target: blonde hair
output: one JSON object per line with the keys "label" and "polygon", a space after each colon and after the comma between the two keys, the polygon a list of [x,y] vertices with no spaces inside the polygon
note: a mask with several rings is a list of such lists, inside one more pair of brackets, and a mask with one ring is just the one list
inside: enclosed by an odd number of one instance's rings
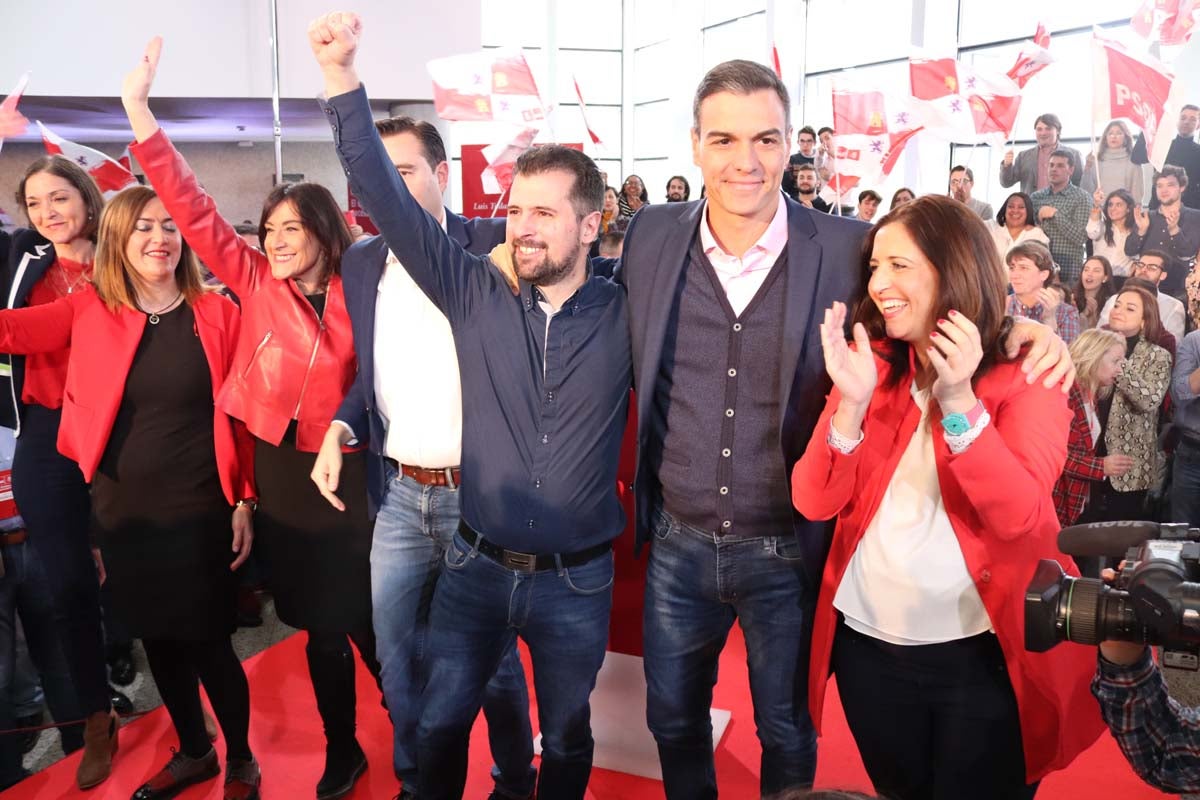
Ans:
{"label": "blonde hair", "polygon": [[[117,311],[122,305],[138,310],[137,289],[144,283],[126,256],[126,246],[146,205],[158,196],[152,189],[139,186],[123,190],[109,201],[101,216],[93,272],[93,280],[98,294],[110,311]],[[198,260],[186,241],[182,241],[180,260],[175,269],[176,283],[186,302],[192,303],[208,290],[204,284]]]}
{"label": "blonde hair", "polygon": [[1102,357],[1111,349],[1119,347],[1123,353],[1126,346],[1126,339],[1115,331],[1094,328],[1083,331],[1069,346],[1069,352],[1076,369],[1076,383],[1088,394],[1095,397],[1104,397],[1111,391],[1111,387],[1098,387],[1096,373]]}

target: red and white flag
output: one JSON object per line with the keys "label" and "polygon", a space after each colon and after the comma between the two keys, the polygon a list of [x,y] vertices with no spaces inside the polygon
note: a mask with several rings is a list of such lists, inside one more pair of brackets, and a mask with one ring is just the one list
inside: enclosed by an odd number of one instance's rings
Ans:
{"label": "red and white flag", "polygon": [[6,136],[22,134],[29,121],[18,112],[17,107],[29,80],[29,73],[25,72],[21,77],[12,91],[0,103],[0,149]]}
{"label": "red and white flag", "polygon": [[433,79],[435,110],[441,118],[452,121],[497,121],[526,126],[546,118],[546,113],[530,68],[520,51],[490,50],[436,59],[428,62],[427,67]]}
{"label": "red and white flag", "polygon": [[863,186],[880,183],[893,170],[906,144],[921,128],[907,100],[886,97],[879,91],[846,91],[835,86],[833,91],[834,151],[828,165],[832,174],[820,195],[829,202],[842,202],[847,195],[855,193]]}
{"label": "red and white flag", "polygon": [[1053,57],[1049,51],[1050,37],[1043,23],[1039,22],[1033,39],[1024,43],[1014,65],[1008,70],[1007,75],[1022,89],[1032,77],[1054,61]]}
{"label": "red and white flag", "polygon": [[781,80],[783,79],[783,74],[778,50],[776,45],[772,42],[771,51],[772,66],[777,78]]}
{"label": "red and white flag", "polygon": [[494,143],[484,148],[482,152],[487,164],[481,175],[484,193],[494,195],[503,195],[512,186],[515,162],[522,153],[531,147],[539,131],[539,128],[525,128],[515,135],[510,141]]}
{"label": "red and white flag", "polygon": [[1166,45],[1182,45],[1189,40],[1200,20],[1200,2],[1196,0],[1145,0],[1129,22],[1133,31],[1143,38]]}
{"label": "red and white flag", "polygon": [[64,139],[50,131],[39,120],[37,124],[41,132],[46,151],[51,154],[60,154],[70,159],[88,171],[100,190],[106,197],[138,182],[130,169],[101,152]]}
{"label": "red and white flag", "polygon": [[594,145],[598,146],[602,144],[601,139],[591,126],[588,120],[586,106],[577,79],[573,75],[573,83],[579,103],[580,114],[588,134]]}
{"label": "red and white flag", "polygon": [[910,59],[910,79],[914,110],[921,125],[936,136],[957,142],[978,142],[990,139],[1002,139],[1013,129],[1020,106],[1021,88],[1009,75],[989,72],[953,59]]}
{"label": "red and white flag", "polygon": [[1099,120],[1128,119],[1144,132],[1150,160],[1158,169],[1162,169],[1171,138],[1171,121],[1166,119],[1165,111],[1174,76],[1164,65],[1146,56],[1133,56],[1119,43],[1093,35],[1093,118]]}

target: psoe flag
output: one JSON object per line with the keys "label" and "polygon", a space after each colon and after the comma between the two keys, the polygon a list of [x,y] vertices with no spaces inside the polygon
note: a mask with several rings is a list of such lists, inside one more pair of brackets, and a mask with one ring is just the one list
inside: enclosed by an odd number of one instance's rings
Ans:
{"label": "psoe flag", "polygon": [[51,154],[59,154],[71,160],[88,171],[102,193],[107,197],[131,185],[137,185],[138,181],[131,171],[117,161],[98,151],[65,139],[52,132],[37,120],[46,151]]}
{"label": "psoe flag", "polygon": [[1100,120],[1128,119],[1144,132],[1151,162],[1158,169],[1162,168],[1171,136],[1171,121],[1166,119],[1165,109],[1175,77],[1165,66],[1146,56],[1135,56],[1126,51],[1119,43],[1093,35],[1094,119]]}

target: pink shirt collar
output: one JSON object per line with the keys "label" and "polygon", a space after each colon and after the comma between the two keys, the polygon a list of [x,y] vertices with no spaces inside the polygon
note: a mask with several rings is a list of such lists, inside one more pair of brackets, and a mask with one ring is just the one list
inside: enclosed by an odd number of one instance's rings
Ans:
{"label": "pink shirt collar", "polygon": [[758,270],[770,270],[786,246],[788,238],[787,208],[783,193],[779,193],[776,213],[763,235],[740,259],[730,254],[719,245],[711,229],[708,219],[706,202],[703,214],[703,222],[700,228],[701,247],[717,272],[732,276]]}

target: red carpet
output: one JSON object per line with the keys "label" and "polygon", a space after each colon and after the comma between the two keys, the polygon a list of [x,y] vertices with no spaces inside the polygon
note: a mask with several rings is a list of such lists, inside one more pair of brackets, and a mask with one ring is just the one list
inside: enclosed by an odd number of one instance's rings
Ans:
{"label": "red carpet", "polygon": [[[298,634],[245,662],[252,692],[251,743],[264,768],[264,800],[306,800],[312,797],[323,762],[323,738],[307,676],[303,652],[304,636]],[[78,753],[1,794],[4,800],[87,798],[91,800],[127,800],[138,785],[169,758],[169,748],[177,744],[165,712],[160,709],[126,726],[121,732],[121,749],[113,776],[99,787],[85,793],[75,789],[73,779]],[[758,751],[749,701],[743,640],[735,628],[723,658],[716,696],[717,706],[734,710],[733,720],[717,753],[717,768],[722,796],[739,800],[757,797]],[[1130,771],[1115,744],[1107,735],[1070,767],[1044,781],[1038,800],[1073,800],[1077,798],[1120,798],[1128,800],[1169,796],[1146,788]],[[364,670],[359,671],[360,738],[372,765],[350,798],[389,800],[398,790],[391,773],[391,733],[375,689]],[[817,776],[818,787],[871,789],[837,704],[836,692],[831,692]],[[597,769],[592,776],[589,797],[599,800],[627,800],[662,797],[660,783]],[[490,789],[486,735],[481,720],[473,735],[467,799],[482,800]],[[179,795],[186,800],[222,797],[218,779]]]}

